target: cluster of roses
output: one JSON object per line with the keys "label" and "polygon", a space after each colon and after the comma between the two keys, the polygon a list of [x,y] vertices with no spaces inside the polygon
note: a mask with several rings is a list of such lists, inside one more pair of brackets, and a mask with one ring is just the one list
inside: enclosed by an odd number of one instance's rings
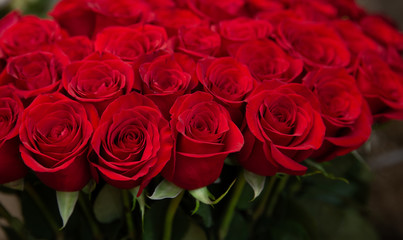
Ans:
{"label": "cluster of roses", "polygon": [[59,191],[76,191],[84,187],[90,179],[103,180],[116,187],[128,189],[140,186],[141,190],[158,174],[184,189],[195,189],[211,184],[220,176],[226,158],[230,153],[242,167],[259,175],[270,176],[279,172],[298,175],[304,174],[307,168],[301,162],[309,157],[318,161],[327,161],[356,149],[368,139],[374,120],[403,119],[403,61],[400,54],[403,49],[403,35],[385,18],[368,14],[350,0],[61,0],[50,13],[54,20],[40,19],[34,16],[22,16],[17,12],[12,12],[0,20],[0,184],[22,178],[30,168],[43,183]]}

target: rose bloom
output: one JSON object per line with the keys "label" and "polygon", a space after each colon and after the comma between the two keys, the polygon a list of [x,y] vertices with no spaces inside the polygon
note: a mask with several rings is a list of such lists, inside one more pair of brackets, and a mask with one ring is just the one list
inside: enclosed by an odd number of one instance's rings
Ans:
{"label": "rose bloom", "polygon": [[26,16],[22,17],[18,12],[12,12],[0,20],[0,58],[15,56],[37,50],[48,50],[56,41],[62,37],[59,27],[56,22],[49,20],[41,19],[35,16]]}
{"label": "rose bloom", "polygon": [[237,18],[233,19],[219,22],[218,26],[219,32],[223,40],[223,44],[222,49],[228,52],[235,51],[232,49],[237,49],[238,46],[244,42],[252,40],[263,39],[267,38],[271,33],[273,29],[272,25],[266,21],[242,17]]}
{"label": "rose bloom", "polygon": [[1,86],[0,89],[0,161],[0,184],[6,183],[23,178],[27,172],[27,168],[23,163],[19,151],[20,142],[18,137],[18,133],[21,122],[21,116],[24,109],[20,100],[11,88],[5,86]]}
{"label": "rose bloom", "polygon": [[207,93],[201,92],[197,92],[182,96],[177,99],[170,112],[172,116],[170,123],[175,141],[173,154],[171,159],[163,170],[162,175],[169,181],[182,188],[190,190],[200,188],[208,185],[214,182],[219,177],[226,158],[228,154],[239,151],[243,145],[244,141],[241,132],[232,121],[230,116],[225,108],[213,100],[213,96]]}
{"label": "rose bloom", "polygon": [[214,56],[218,55],[221,45],[221,38],[219,34],[211,29],[210,26],[200,25],[195,27],[189,28],[180,28],[178,33],[178,37],[179,43],[176,49],[197,58],[201,58],[210,56]]}
{"label": "rose bloom", "polygon": [[110,26],[126,26],[140,23],[149,22],[152,18],[149,5],[144,1],[121,0],[117,1],[111,0],[61,0],[54,8],[50,14],[63,28],[67,30],[69,34],[73,36],[80,35],[85,35],[89,37],[95,37],[97,33]]}
{"label": "rose bloom", "polygon": [[243,119],[243,114],[244,102],[245,100],[253,89],[256,81],[251,75],[247,67],[232,57],[223,57],[214,59],[210,58],[204,59],[198,62],[197,69],[196,68],[197,77],[204,87],[205,91],[211,94],[228,109],[234,122],[238,125],[240,125]]}
{"label": "rose bloom", "polygon": [[302,59],[306,65],[312,68],[325,67],[331,68],[346,67],[350,62],[350,53],[347,47],[335,30],[331,28],[326,24],[302,21],[290,20],[288,21],[283,21],[279,26],[277,38],[277,41],[281,47],[288,51],[293,56]]}
{"label": "rose bloom", "polygon": [[66,67],[64,72],[62,81],[64,89],[68,92],[69,95],[80,102],[93,104],[101,115],[108,104],[118,97],[125,94],[129,93],[132,89],[134,81],[133,69],[127,64],[114,55],[109,53],[99,52],[95,52],[81,61],[74,62]]}
{"label": "rose bloom", "polygon": [[169,111],[176,99],[180,96],[188,93],[198,85],[198,81],[195,74],[196,63],[187,55],[179,53],[172,54],[166,54],[155,58],[151,61],[140,66],[139,71],[142,84],[142,93],[154,101],[159,108],[166,119],[170,119]]}
{"label": "rose bloom", "polygon": [[303,72],[303,60],[293,58],[287,54],[275,43],[269,40],[256,40],[254,41],[249,41],[239,46],[235,56],[238,61],[246,65],[254,78],[260,81],[271,80],[277,80],[285,82],[292,82]]}
{"label": "rose bloom", "polygon": [[233,18],[237,16],[242,13],[245,4],[245,0],[222,0],[218,1],[212,0],[186,0],[187,7],[192,11],[204,19],[214,22],[220,21],[220,20]]}
{"label": "rose bloom", "polygon": [[175,36],[180,28],[192,28],[197,26],[201,24],[202,20],[198,16],[192,12],[186,9],[172,8],[162,8],[154,11],[156,15],[155,19],[155,23],[165,28],[169,36]]}
{"label": "rose bloom", "polygon": [[332,26],[336,29],[342,38],[345,42],[353,56],[356,58],[361,52],[366,51],[376,51],[380,52],[381,48],[375,41],[363,33],[359,25],[349,20],[337,20],[332,22]]}
{"label": "rose bloom", "polygon": [[94,52],[94,48],[93,43],[88,37],[82,36],[76,36],[74,37],[63,38],[57,42],[57,46],[69,57],[70,61],[78,61],[83,59],[89,55]]}
{"label": "rose bloom", "polygon": [[133,62],[143,55],[152,53],[165,48],[167,40],[167,34],[164,28],[157,26],[145,24],[147,25],[137,25],[129,27],[113,27],[107,28],[98,34],[95,41],[95,50],[100,51],[108,52],[113,54],[128,62]]}
{"label": "rose bloom", "polygon": [[279,172],[296,175],[302,175],[306,172],[307,168],[299,163],[312,154],[313,151],[319,149],[324,139],[325,131],[325,126],[321,118],[319,102],[315,95],[302,84],[292,83],[287,84],[277,81],[265,81],[256,88],[247,100],[246,112],[245,116],[247,125],[243,129],[243,133],[245,140],[245,145],[242,149],[239,155],[239,163],[246,169],[259,175],[267,176],[271,176]]}
{"label": "rose bloom", "polygon": [[[24,162],[36,175],[44,184],[58,191],[76,191],[80,190],[87,184],[90,179],[89,167],[87,162],[88,144],[94,128],[88,118],[93,118],[87,114],[86,109],[79,103],[70,99],[59,93],[52,93],[54,94],[39,95],[23,113],[21,126],[19,130],[19,134],[22,144],[20,148],[21,155]],[[88,112],[92,115],[96,116],[95,110]]]}
{"label": "rose bloom", "polygon": [[173,141],[170,129],[167,120],[164,119],[157,106],[148,98],[138,93],[134,92],[127,95],[121,96],[110,104],[105,111],[100,119],[99,126],[95,131],[91,143],[92,149],[96,156],[90,157],[92,169],[92,173],[95,179],[99,180],[98,172],[106,182],[118,188],[130,189],[140,185],[139,195],[142,190],[163,168],[170,159]]}
{"label": "rose bloom", "polygon": [[379,16],[366,16],[359,22],[364,32],[383,45],[388,46],[394,47],[400,50],[403,50],[403,35],[398,29],[387,22],[386,20]]}
{"label": "rose bloom", "polygon": [[372,113],[376,121],[383,121],[389,119],[403,119],[403,76],[401,72],[400,73],[393,70],[377,53],[371,52],[365,52],[360,55],[356,72],[357,85],[368,103]]}
{"label": "rose bloom", "polygon": [[40,94],[53,92],[59,90],[61,86],[61,79],[63,70],[70,60],[60,50],[53,52],[36,51],[10,58],[5,69],[0,76],[0,85],[9,85],[21,99],[29,99],[28,104],[32,98]]}
{"label": "rose bloom", "polygon": [[324,143],[311,157],[319,161],[327,161],[332,159],[337,156],[342,156],[356,149],[368,140],[371,132],[372,117],[367,104],[356,85],[355,79],[344,69],[319,69],[319,70],[308,73],[303,80],[304,84],[318,97],[321,107],[322,117],[326,126],[326,131]]}

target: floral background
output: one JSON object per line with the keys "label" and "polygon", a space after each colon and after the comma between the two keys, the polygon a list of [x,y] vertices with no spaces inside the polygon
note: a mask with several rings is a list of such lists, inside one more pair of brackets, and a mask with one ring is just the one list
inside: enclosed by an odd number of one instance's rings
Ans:
{"label": "floral background", "polygon": [[[300,236],[307,236],[306,230],[299,228],[300,219],[308,219],[305,224],[317,227],[319,231],[314,233],[318,239],[403,239],[403,210],[400,206],[403,195],[403,132],[402,122],[392,121],[385,124],[376,126],[370,139],[359,151],[365,160],[361,162],[348,156],[331,163],[331,170],[333,175],[340,176],[349,180],[350,184],[340,181],[326,179],[320,176],[305,178],[303,187],[297,182],[292,182],[289,190],[285,193],[287,197],[279,205],[280,210],[276,212],[278,219],[288,219],[284,221],[279,221],[275,226],[280,236],[274,239],[301,239]],[[56,0],[0,0],[0,17],[12,9],[19,9],[25,13],[30,13],[44,17]],[[403,0],[357,0],[357,2],[370,11],[384,14],[392,18],[403,30]],[[1,193],[0,200],[14,215],[29,222],[37,221],[21,210],[19,199],[12,195]],[[244,200],[237,207],[246,211],[248,207],[248,199]],[[242,227],[239,232],[232,232],[228,238],[242,235]],[[235,217],[234,224],[242,225],[241,218]],[[187,236],[197,235],[198,229],[193,229],[194,233],[187,233]],[[288,236],[284,236],[284,229],[291,229]],[[207,236],[200,235],[200,239],[207,239]],[[6,238],[0,231],[0,239]],[[156,210],[148,214],[155,214]],[[266,229],[257,229],[262,232]]]}

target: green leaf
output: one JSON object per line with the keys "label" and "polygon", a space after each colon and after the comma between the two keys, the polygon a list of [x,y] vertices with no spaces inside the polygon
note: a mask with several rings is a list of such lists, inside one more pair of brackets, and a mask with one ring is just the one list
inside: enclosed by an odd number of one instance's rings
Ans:
{"label": "green leaf", "polygon": [[169,181],[164,179],[155,189],[153,193],[149,198],[153,200],[159,200],[167,198],[174,198],[180,194],[183,190],[183,189],[170,182]]}
{"label": "green leaf", "polygon": [[123,215],[123,209],[121,191],[113,186],[106,184],[101,190],[95,200],[93,208],[94,213],[97,220],[102,223],[110,223],[122,217]]}
{"label": "green leaf", "polygon": [[214,198],[207,188],[208,187],[203,187],[198,189],[190,190],[189,193],[196,199],[206,204],[213,205],[218,203],[224,198],[236,181],[235,179],[228,188],[218,199],[214,200],[210,199],[213,198]]}
{"label": "green leaf", "polygon": [[24,189],[24,178],[21,178],[23,179],[19,179],[8,183],[3,184],[3,186],[4,186],[11,189],[21,191],[25,190]]}
{"label": "green leaf", "polygon": [[245,170],[244,171],[244,176],[246,181],[252,188],[254,192],[254,196],[252,200],[252,201],[258,197],[260,195],[264,188],[266,177],[264,176],[258,175],[249,171]]}
{"label": "green leaf", "polygon": [[59,211],[61,217],[63,221],[63,226],[60,228],[62,229],[65,227],[75,207],[75,205],[78,199],[79,193],[79,191],[73,192],[66,192],[56,191],[56,194]]}
{"label": "green leaf", "polygon": [[96,188],[96,184],[95,180],[91,179],[87,184],[82,190],[83,192],[87,194],[91,194],[95,189]]}
{"label": "green leaf", "polygon": [[144,193],[143,191],[139,197],[137,197],[137,196],[139,189],[139,187],[137,187],[130,190],[129,190],[133,197],[133,205],[132,210],[134,210],[136,202],[138,202],[139,206],[140,206],[140,210],[142,219],[142,224],[144,227],[144,223],[145,207],[146,205],[145,200]]}

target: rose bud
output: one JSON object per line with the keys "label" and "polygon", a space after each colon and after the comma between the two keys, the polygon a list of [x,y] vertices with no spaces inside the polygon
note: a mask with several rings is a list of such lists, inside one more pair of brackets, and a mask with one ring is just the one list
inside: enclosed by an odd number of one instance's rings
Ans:
{"label": "rose bud", "polygon": [[120,57],[123,61],[130,62],[134,62],[140,57],[146,54],[150,54],[166,47],[167,37],[165,29],[161,27],[147,24],[148,25],[138,25],[130,27],[113,27],[107,28],[98,34],[95,43],[95,50],[100,51],[108,52]]}
{"label": "rose bud", "polygon": [[254,78],[260,82],[268,80],[277,80],[285,82],[292,82],[303,72],[303,61],[299,59],[294,59],[287,54],[275,43],[269,40],[257,40],[255,41],[249,41],[241,45],[236,52],[235,57],[238,61],[246,65]]}
{"label": "rose bud", "polygon": [[403,77],[402,73],[396,72],[376,53],[372,52],[364,52],[359,56],[358,65],[356,72],[356,78],[358,87],[367,101],[371,110],[373,116],[376,121],[382,121],[390,119],[394,119],[403,120]]}
{"label": "rose bud", "polygon": [[190,190],[200,188],[208,185],[214,182],[219,177],[224,164],[224,161],[228,154],[236,152],[242,148],[244,141],[241,133],[237,126],[233,123],[230,116],[225,108],[213,100],[214,98],[210,94],[202,92],[198,92],[185,95],[178,98],[170,111],[172,116],[170,123],[175,141],[173,153],[172,157],[164,169],[162,173],[165,178],[181,188]]}
{"label": "rose bud", "polygon": [[233,121],[239,126],[243,120],[244,104],[247,97],[253,89],[256,82],[251,75],[247,67],[232,57],[223,57],[214,59],[210,58],[204,59],[198,62],[197,68],[196,70],[199,81],[203,84],[205,91],[211,94],[221,103],[227,108],[231,115]]}
{"label": "rose bud", "polygon": [[66,67],[64,72],[62,81],[64,89],[75,99],[83,103],[91,103],[96,107],[100,115],[101,115],[107,105],[115,99],[122,95],[129,93],[132,89],[134,78],[133,70],[130,65],[124,62],[114,55],[109,53],[95,52],[81,61],[74,62]]}
{"label": "rose bud", "polygon": [[400,50],[403,50],[403,34],[395,27],[387,22],[386,20],[379,16],[366,16],[359,22],[364,32],[383,45],[388,46],[394,47]]}
{"label": "rose bud", "polygon": [[325,131],[325,127],[320,114],[320,106],[318,100],[314,94],[302,84],[292,83],[287,84],[277,81],[265,81],[256,88],[247,100],[246,113],[245,117],[247,125],[243,128],[243,133],[245,140],[245,145],[242,149],[239,155],[239,163],[247,170],[263,176],[271,176],[279,172],[296,175],[302,175],[306,172],[307,168],[299,163],[312,154],[313,151],[319,149],[324,139]]}
{"label": "rose bud", "polygon": [[227,52],[235,51],[239,46],[241,44],[247,41],[267,38],[273,30],[272,26],[269,22],[261,20],[253,19],[244,17],[240,17],[234,19],[222,21],[218,24],[219,32],[223,40],[222,49]]}
{"label": "rose bud", "polygon": [[65,67],[70,62],[66,55],[59,50],[55,49],[55,53],[39,51],[28,53],[10,58],[6,67],[6,68],[0,76],[0,85],[4,85],[8,84],[15,92],[19,97],[25,100],[24,104],[29,104],[33,97],[43,93],[48,93],[56,91],[61,88],[61,83],[62,73]]}
{"label": "rose bud", "polygon": [[158,108],[150,99],[136,92],[131,93],[120,97],[114,101],[107,107],[102,116],[99,123],[99,127],[95,131],[91,143],[92,149],[96,156],[90,156],[91,165],[93,168],[92,174],[97,181],[99,177],[95,168],[106,182],[118,188],[129,189],[140,186],[139,194],[152,178],[159,174],[170,158],[173,141],[170,129],[167,120],[164,119]]}
{"label": "rose bud", "polygon": [[210,56],[216,56],[219,52],[221,45],[221,38],[219,34],[213,31],[210,27],[202,25],[190,28],[180,28],[178,35],[179,45],[178,43],[177,50],[178,50],[195,57],[196,58],[202,58]]}
{"label": "rose bud", "polygon": [[164,55],[157,57],[150,62],[142,64],[139,69],[141,81],[142,81],[142,93],[154,101],[159,108],[166,119],[170,119],[169,111],[175,101],[178,97],[188,93],[198,85],[198,81],[195,75],[195,69],[196,65],[192,58],[184,54],[178,53],[173,53],[175,54]]}
{"label": "rose bud", "polygon": [[356,149],[369,139],[371,131],[372,118],[367,104],[356,85],[355,79],[347,73],[346,69],[319,69],[319,70],[308,73],[303,80],[304,84],[318,97],[321,108],[321,112],[326,128],[325,140],[323,144],[311,157],[319,161],[327,161],[336,157],[344,155]]}
{"label": "rose bud", "polygon": [[70,61],[78,61],[83,59],[89,55],[94,52],[94,48],[93,43],[88,37],[82,36],[77,36],[73,37],[65,38],[57,42],[57,46],[69,57]]}
{"label": "rose bud", "polygon": [[27,168],[23,163],[19,151],[20,141],[18,137],[18,133],[20,126],[22,113],[24,109],[20,100],[11,88],[5,86],[1,86],[0,89],[0,154],[0,184],[3,184],[23,178],[27,172]]}
{"label": "rose bud", "polygon": [[287,51],[291,56],[299,58],[303,60],[305,64],[311,68],[325,67],[332,68],[346,67],[350,62],[351,55],[347,47],[335,30],[331,28],[326,24],[292,20],[288,20],[281,23],[278,28],[277,41],[281,47]]}
{"label": "rose bud", "polygon": [[0,47],[2,54],[0,54],[0,58],[15,56],[34,51],[41,50],[47,50],[51,49],[53,44],[63,36],[56,22],[49,20],[41,19],[35,16],[20,16],[17,12],[13,12],[0,21]]}
{"label": "rose bud", "polygon": [[46,185],[58,191],[76,191],[80,190],[87,184],[90,179],[90,175],[87,157],[89,141],[93,131],[92,123],[88,120],[88,116],[85,108],[79,103],[59,93],[52,93],[54,94],[40,95],[34,100],[29,107],[24,110],[22,117],[22,121],[19,133],[22,144],[20,148],[21,155],[24,162],[29,168],[33,170],[38,178]]}

